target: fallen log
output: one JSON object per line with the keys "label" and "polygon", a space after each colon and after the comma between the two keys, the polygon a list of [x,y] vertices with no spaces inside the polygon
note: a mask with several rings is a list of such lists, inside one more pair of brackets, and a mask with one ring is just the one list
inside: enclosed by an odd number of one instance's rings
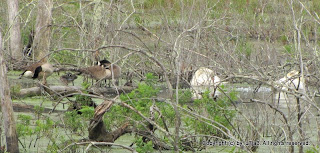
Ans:
{"label": "fallen log", "polygon": [[118,87],[111,87],[107,88],[103,87],[93,87],[89,89],[89,93],[92,93],[98,95],[103,95],[107,97],[111,95],[117,95],[123,93],[129,93],[133,90],[137,88],[136,87],[128,86],[120,86]]}
{"label": "fallen log", "polygon": [[[13,105],[13,108],[14,112],[34,112],[37,110],[33,109],[36,107],[34,105],[22,104],[16,103],[11,104]],[[51,111],[52,110],[48,108],[44,108],[43,113],[47,113]],[[61,110],[56,110],[56,112],[65,112],[67,111]]]}
{"label": "fallen log", "polygon": [[[135,89],[137,87],[127,86],[122,86],[120,87],[111,87],[107,88],[103,87],[93,87],[89,89],[89,93],[90,93],[98,95],[102,95],[106,96],[115,95],[123,93],[128,93]],[[51,90],[51,92],[48,92],[52,95],[54,94],[61,95],[66,95],[74,93],[79,93],[81,88],[76,86],[49,86],[46,90],[47,92]],[[12,93],[13,96],[18,97],[24,97],[41,96],[41,88],[39,87],[33,87],[29,88],[22,89],[17,93]]]}
{"label": "fallen log", "polygon": [[[53,94],[65,95],[75,93],[79,93],[80,89],[81,89],[80,87],[72,86],[51,86],[47,88],[51,90]],[[16,93],[13,93],[13,96],[20,97],[25,97],[40,96],[41,94],[41,88],[39,87],[33,87],[29,88],[21,89],[20,92]]]}

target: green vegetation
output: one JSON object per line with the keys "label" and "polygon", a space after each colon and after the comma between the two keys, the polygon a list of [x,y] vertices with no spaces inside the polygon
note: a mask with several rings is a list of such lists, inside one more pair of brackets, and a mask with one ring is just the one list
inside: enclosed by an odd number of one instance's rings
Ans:
{"label": "green vegetation", "polygon": [[139,153],[141,153],[154,152],[152,141],[146,142],[148,143],[143,142],[142,138],[140,137],[141,138],[137,138],[135,141],[137,146],[136,151]]}
{"label": "green vegetation", "polygon": [[[209,96],[209,91],[208,91],[203,94],[203,98],[195,100],[193,104],[193,108],[197,113],[215,121],[214,126],[208,124],[196,118],[187,118],[189,117],[184,118],[184,121],[187,128],[190,132],[194,130],[194,133],[200,133],[209,135],[213,135],[221,137],[225,137],[221,130],[219,130],[215,127],[220,127],[222,129],[226,128],[227,129],[231,130],[231,126],[230,124],[236,112],[233,110],[229,108],[231,101],[235,101],[237,99],[236,94],[235,92],[230,92],[228,96],[230,97],[220,96],[222,97],[215,101]],[[187,108],[187,105],[184,105],[185,108]]]}
{"label": "green vegetation", "polygon": [[293,45],[291,44],[287,44],[289,45],[285,45],[284,48],[287,54],[288,52],[290,55],[294,55],[294,50],[295,50]]}
{"label": "green vegetation", "polygon": [[246,59],[250,60],[251,54],[254,52],[253,47],[250,43],[250,42],[243,40],[241,42],[240,40],[238,47],[237,45],[237,50],[241,58],[241,55],[244,55]]}
{"label": "green vegetation", "polygon": [[[181,105],[190,103],[192,101],[190,101],[192,96],[192,92],[189,90],[181,90],[181,88],[178,92],[179,98],[178,97],[179,101],[179,105],[180,103]],[[174,94],[174,98],[172,99],[176,99],[176,94]]]}
{"label": "green vegetation", "polygon": [[60,63],[69,64],[74,64],[75,61],[74,60],[76,56],[76,52],[72,52],[65,50],[57,52],[56,52],[52,54],[52,57]]}
{"label": "green vegetation", "polygon": [[[75,133],[77,133],[81,135],[85,135],[88,127],[88,123],[85,117],[83,116],[88,116],[91,114],[79,115],[76,110],[73,111],[69,111],[65,113],[64,117],[64,121],[66,125],[67,128],[72,130]],[[84,113],[86,113],[85,111]]]}
{"label": "green vegetation", "polygon": [[[122,101],[134,107],[135,108],[145,116],[150,118],[150,113],[149,111],[151,106],[155,104],[158,107],[167,107],[167,104],[158,102],[155,99],[159,90],[160,89],[156,88],[156,83],[157,79],[152,73],[148,73],[147,75],[146,73],[146,81],[138,84],[138,88],[127,94],[122,94],[120,97],[121,101]],[[117,106],[111,110],[116,112],[113,114],[127,114],[127,116],[131,116],[134,125],[136,121],[140,121],[140,122],[144,121],[144,119],[133,111],[127,108],[123,108],[122,106]],[[125,121],[126,116],[123,116],[124,118],[119,120]],[[143,126],[141,125],[137,125],[142,128]]]}
{"label": "green vegetation", "polygon": [[17,130],[19,138],[23,138],[27,136],[31,136],[33,133],[33,131],[30,126],[31,122],[32,116],[28,115],[20,114],[18,116],[18,120],[21,122],[17,124]]}
{"label": "green vegetation", "polygon": [[[20,92],[21,88],[21,85],[17,84],[10,87],[10,93],[13,95],[15,95]],[[14,99],[14,96],[13,97]]]}
{"label": "green vegetation", "polygon": [[313,146],[315,147],[311,147],[311,148],[306,150],[305,152],[308,153],[318,153],[320,150],[319,146]]}
{"label": "green vegetation", "polygon": [[[176,74],[176,64],[185,64],[190,66],[179,69],[192,73],[198,68],[204,66],[214,70],[216,74],[228,79],[232,85],[232,77],[244,77],[235,80],[240,80],[241,86],[257,86],[256,80],[262,86],[269,85],[276,78],[285,77],[287,69],[298,70],[303,66],[304,72],[308,79],[307,86],[318,87],[320,75],[319,66],[320,26],[318,17],[320,13],[320,1],[293,1],[292,8],[288,0],[264,0],[260,1],[246,0],[144,0],[130,1],[113,0],[91,1],[53,0],[52,18],[49,61],[58,67],[66,65],[77,68],[92,65],[92,61],[96,60],[95,53],[99,50],[99,59],[105,58],[122,67],[122,77],[120,81],[122,86],[127,74],[132,74],[132,78],[137,88],[130,92],[119,95],[110,110],[105,113],[103,119],[107,132],[112,131],[127,123],[138,130],[145,131],[151,131],[158,140],[171,146],[175,139],[173,132],[177,123],[176,113],[173,106],[177,95],[159,100],[160,91],[164,90],[165,83],[151,73],[160,74],[166,73],[170,82]],[[259,102],[259,111],[245,108],[245,119],[237,120],[238,115],[231,103],[237,100],[238,94],[230,89],[221,86],[223,94],[216,99],[212,99],[209,95],[209,91],[205,92],[202,99],[191,101],[192,89],[179,90],[178,99],[181,119],[179,147],[181,152],[185,150],[199,151],[188,148],[182,139],[190,135],[196,144],[209,136],[215,136],[214,140],[221,138],[228,139],[224,132],[230,130],[234,137],[245,141],[251,137],[262,139],[269,134],[270,126],[276,125],[283,130],[281,136],[290,133],[276,112],[266,109],[268,102],[273,101],[271,92],[262,98],[250,92],[242,96]],[[15,103],[31,103],[35,105],[33,113],[18,113],[17,120],[17,126],[20,143],[24,151],[71,152],[84,152],[87,146],[74,145],[62,151],[67,146],[81,139],[86,139],[88,135],[88,126],[95,112],[93,107],[86,106],[98,101],[90,96],[91,83],[83,81],[79,77],[76,85],[82,87],[81,94],[73,97],[51,97],[44,90],[41,97],[27,98],[20,98],[13,97]],[[25,46],[28,42],[31,29],[35,29],[37,14],[37,1],[25,0],[19,2],[20,11],[18,17],[21,21],[21,40]],[[2,31],[5,57],[7,61],[11,61],[9,25],[7,18],[7,7],[0,7],[0,26]],[[155,142],[136,133],[129,136],[130,144],[134,143],[133,148],[140,152],[154,152]],[[12,95],[19,93],[24,86],[25,80],[17,80],[18,72],[12,72],[14,76],[10,78],[10,90]],[[315,134],[305,127],[313,127],[303,119],[299,122],[304,124],[302,128],[292,127],[290,131],[295,131],[294,140],[300,140],[299,129],[305,131],[305,139],[311,139]],[[67,110],[60,105],[69,104],[72,108],[75,104],[82,106],[73,111],[46,114],[47,108],[52,108],[55,103],[59,103],[60,110]],[[169,131],[172,135],[166,135],[157,128],[151,129],[151,125],[144,117],[151,119],[162,128]],[[50,86],[60,84],[58,75],[54,74],[52,80],[48,81]],[[304,148],[305,152],[319,152],[318,144],[312,144],[316,147]],[[101,95],[93,95],[102,101],[109,99]],[[267,122],[260,125],[250,117]],[[300,66],[300,54],[297,46],[301,46],[302,63]],[[239,123],[245,121],[251,122],[241,128]],[[304,112],[303,117],[310,118],[309,112]],[[301,32],[301,37],[298,44],[297,32]],[[124,103],[135,109],[133,110],[123,106]],[[0,6],[6,6],[6,1],[1,1]],[[104,8],[101,12],[97,13],[97,7]],[[236,147],[230,147],[232,152],[237,151]],[[305,96],[316,95],[310,91]],[[260,135],[255,137],[251,129]],[[316,101],[314,96],[306,98]],[[154,110],[154,114],[150,114],[150,108]],[[279,124],[275,121],[271,122],[273,120],[281,120]],[[93,146],[89,151],[96,151]],[[316,103],[308,102],[316,107]],[[294,125],[294,121],[288,121]],[[199,146],[193,145],[194,149]]]}
{"label": "green vegetation", "polygon": [[[41,141],[37,141],[38,139],[43,140],[41,139],[45,139],[49,140],[47,147],[52,151],[57,152],[58,148],[56,144],[59,140],[56,136],[57,135],[59,131],[56,130],[55,126],[57,123],[55,122],[49,117],[42,116],[42,113],[35,115],[38,116],[37,119],[33,117],[30,115],[19,114],[18,116],[17,129],[19,139],[22,146],[24,150],[29,150],[31,146],[32,143],[34,143],[34,147],[37,143],[41,143]],[[36,109],[40,109],[41,111],[41,108],[34,108]],[[32,141],[35,140],[34,142]]]}
{"label": "green vegetation", "polygon": [[[151,74],[147,74],[147,78],[145,82],[139,84],[137,89],[126,95],[121,95],[121,100],[129,104],[135,108],[147,117],[150,117],[149,110],[152,105],[156,105],[161,111],[162,115],[166,120],[168,125],[173,126],[174,121],[175,113],[172,107],[167,104],[162,102],[158,102],[153,99],[156,95],[158,91],[155,86],[155,82],[156,78]],[[206,92],[203,99],[199,100],[195,100],[193,104],[193,108],[195,112],[211,119],[215,121],[219,124],[229,129],[231,128],[230,124],[235,114],[235,111],[228,108],[231,100],[236,100],[236,92],[230,92],[229,96],[231,99],[223,96],[216,101],[209,97],[209,92]],[[223,137],[223,134],[216,128],[198,119],[186,116],[182,117],[183,124],[185,124],[186,130],[185,132],[206,134],[211,135],[215,135]],[[128,114],[125,116],[118,116],[124,119],[117,119],[125,122],[128,115],[134,121],[132,124],[140,123],[145,120],[132,111],[128,109],[118,106],[117,106],[112,109],[113,115],[120,114]],[[180,91],[180,96],[179,101],[182,104],[190,101],[191,97],[191,92],[188,90],[184,92]],[[159,119],[155,120],[159,125],[164,126],[164,124],[158,114],[154,117]],[[143,150],[149,148],[148,145],[144,146],[139,146],[140,138],[138,138],[138,142],[136,142],[139,148]],[[144,129],[145,125],[138,124],[137,127]],[[107,118],[112,118],[109,114]],[[187,105],[182,106],[187,108]],[[220,127],[216,124],[214,125]],[[222,89],[224,88],[222,85]],[[165,139],[162,141],[166,141]]]}

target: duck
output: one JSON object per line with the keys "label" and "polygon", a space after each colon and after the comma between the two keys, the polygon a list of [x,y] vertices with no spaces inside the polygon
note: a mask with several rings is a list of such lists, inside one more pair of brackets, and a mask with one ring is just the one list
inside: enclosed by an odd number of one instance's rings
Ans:
{"label": "duck", "polygon": [[46,78],[50,76],[54,71],[54,68],[50,63],[46,62],[37,62],[39,63],[35,63],[29,66],[25,67],[25,70],[19,75],[19,79],[21,79],[23,77],[35,79],[42,79],[43,82],[42,82],[45,86],[47,83]]}
{"label": "duck", "polygon": [[60,79],[60,80],[64,85],[68,86],[68,85],[71,81],[73,86],[74,86],[74,80],[78,78],[77,77],[76,75],[69,72],[67,73],[66,74],[61,76]]}

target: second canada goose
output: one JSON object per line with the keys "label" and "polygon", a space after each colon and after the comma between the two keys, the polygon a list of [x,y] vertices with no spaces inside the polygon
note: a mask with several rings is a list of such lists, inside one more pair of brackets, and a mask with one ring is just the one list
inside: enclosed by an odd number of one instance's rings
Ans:
{"label": "second canada goose", "polygon": [[[119,79],[121,76],[121,67],[115,64],[111,64],[109,61],[104,59],[104,60],[99,61],[98,64],[98,65],[103,66],[108,70],[109,70],[111,75],[107,76],[106,79],[111,80],[117,80],[115,81],[116,85],[119,85]],[[110,86],[110,81],[109,83],[109,88]]]}
{"label": "second canada goose", "polygon": [[29,36],[29,41],[27,45],[27,47],[26,45],[23,49],[23,53],[25,58],[29,58],[32,54],[32,46],[34,38],[34,34],[35,34],[34,30],[31,30]]}
{"label": "second canada goose", "polygon": [[[107,79],[112,80],[113,83],[115,79],[115,85],[119,85],[119,80],[121,76],[121,70],[120,66],[116,65],[117,64],[113,64],[109,66],[108,69],[110,70],[111,74],[108,78],[107,76]],[[110,81],[109,83],[109,88],[110,86]]]}
{"label": "second canada goose", "polygon": [[111,78],[115,79],[119,79],[121,76],[121,70],[120,66],[119,66],[115,64],[112,64],[106,67],[106,69],[110,71],[111,75],[106,78],[109,79],[113,79]]}
{"label": "second canada goose", "polygon": [[43,84],[46,85],[46,78],[50,76],[53,72],[54,70],[53,66],[49,63],[45,62],[46,63],[40,62],[38,62],[26,67],[24,72],[20,74],[19,78],[20,80],[23,76],[25,77],[34,79],[38,78],[39,80],[41,79],[43,80]]}
{"label": "second canada goose", "polygon": [[69,72],[67,73],[66,74],[61,76],[60,79],[60,80],[64,85],[68,86],[68,85],[71,81],[73,86],[74,86],[74,80],[78,78],[77,77],[76,75]]}
{"label": "second canada goose", "polygon": [[101,61],[96,62],[96,65],[107,67],[108,66],[112,63],[105,59],[103,60],[99,60]]}
{"label": "second canada goose", "polygon": [[80,72],[85,74],[94,79],[97,81],[104,79],[111,76],[111,72],[108,68],[107,70],[102,64],[102,66],[96,65],[94,66],[88,67],[80,69]]}
{"label": "second canada goose", "polygon": [[[115,82],[117,86],[119,83],[119,79],[121,76],[121,70],[120,66],[119,66],[115,64],[110,64],[112,63],[105,59],[103,60],[99,61],[96,63],[98,66],[102,66],[106,68],[105,69],[109,70],[109,71],[111,75],[108,75],[106,78],[106,79],[111,80],[116,80]],[[109,82],[109,88],[110,86],[110,80]]]}

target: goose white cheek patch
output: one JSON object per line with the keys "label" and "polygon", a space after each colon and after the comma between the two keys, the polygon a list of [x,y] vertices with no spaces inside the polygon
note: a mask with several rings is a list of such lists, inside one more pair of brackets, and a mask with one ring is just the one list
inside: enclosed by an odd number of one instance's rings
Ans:
{"label": "goose white cheek patch", "polygon": [[30,77],[30,79],[33,75],[34,74],[30,71],[26,71],[24,74],[25,77]]}

